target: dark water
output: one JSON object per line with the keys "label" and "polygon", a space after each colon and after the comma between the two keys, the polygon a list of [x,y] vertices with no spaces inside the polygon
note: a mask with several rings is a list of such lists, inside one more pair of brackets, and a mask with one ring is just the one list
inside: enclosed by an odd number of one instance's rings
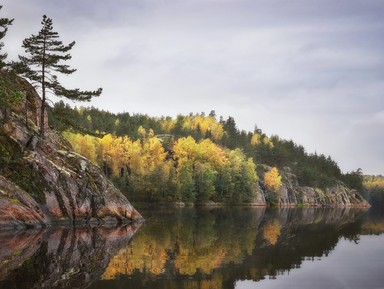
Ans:
{"label": "dark water", "polygon": [[260,208],[210,209],[194,209],[190,208],[174,209],[141,209],[146,222],[139,227],[64,229],[10,233],[0,233],[0,288],[147,288],[189,288],[193,289],[224,288],[374,288],[384,288],[384,219],[382,213],[352,209],[264,209]]}

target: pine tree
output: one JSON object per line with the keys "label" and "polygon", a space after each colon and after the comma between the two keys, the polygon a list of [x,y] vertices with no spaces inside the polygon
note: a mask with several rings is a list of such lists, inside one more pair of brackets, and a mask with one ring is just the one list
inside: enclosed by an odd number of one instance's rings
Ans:
{"label": "pine tree", "polygon": [[42,101],[40,119],[40,134],[43,139],[45,128],[45,108],[48,90],[59,97],[65,97],[72,100],[83,101],[89,101],[92,97],[101,95],[102,89],[100,88],[95,91],[81,91],[78,89],[65,89],[59,82],[56,73],[68,75],[76,71],[76,69],[72,69],[61,61],[71,60],[71,56],[68,52],[74,47],[75,41],[65,45],[59,39],[59,34],[53,30],[52,19],[44,15],[41,23],[43,27],[37,35],[32,35],[31,37],[24,39],[22,47],[29,56],[19,56],[20,61],[13,64],[14,70],[32,81],[41,88],[42,97]]}
{"label": "pine tree", "polygon": [[[0,40],[5,37],[6,34],[8,29],[8,26],[11,25],[14,19],[4,18],[0,18]],[[7,56],[7,53],[1,53],[2,47],[3,49],[4,43],[2,42],[0,42],[0,69],[4,67],[5,66],[5,62],[4,62]],[[0,6],[0,10],[1,10],[3,6]]]}

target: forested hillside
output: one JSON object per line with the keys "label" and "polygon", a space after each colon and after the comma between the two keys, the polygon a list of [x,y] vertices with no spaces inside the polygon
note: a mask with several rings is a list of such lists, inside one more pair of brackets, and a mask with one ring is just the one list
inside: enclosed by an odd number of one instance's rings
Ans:
{"label": "forested hillside", "polygon": [[75,150],[97,163],[131,199],[145,201],[168,201],[205,202],[210,200],[227,203],[251,202],[257,195],[259,182],[264,190],[277,193],[286,174],[295,174],[301,186],[324,188],[334,185],[341,180],[354,189],[361,189],[362,179],[360,170],[343,175],[337,163],[328,156],[307,153],[303,146],[298,145],[291,140],[284,140],[276,136],[269,137],[256,127],[253,132],[239,131],[232,116],[225,119],[216,116],[213,110],[209,115],[202,114],[179,115],[175,118],[167,117],[151,117],[147,115],[123,113],[115,114],[94,108],[73,108],[59,101],[50,112],[50,123],[56,129],[62,131]]}
{"label": "forested hillside", "polygon": [[367,200],[373,205],[377,207],[383,207],[384,209],[384,176],[380,175],[376,176],[364,176],[363,187],[364,185],[364,195]]}

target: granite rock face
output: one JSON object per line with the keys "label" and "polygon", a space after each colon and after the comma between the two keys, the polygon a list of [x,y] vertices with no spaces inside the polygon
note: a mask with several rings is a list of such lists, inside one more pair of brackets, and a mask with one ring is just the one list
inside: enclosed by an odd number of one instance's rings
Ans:
{"label": "granite rock face", "polygon": [[24,80],[19,78],[19,84],[25,96],[24,100],[10,107],[0,109],[0,229],[42,226],[49,226],[55,223],[64,223],[68,224],[81,223],[101,224],[106,223],[122,223],[143,220],[138,212],[125,197],[104,175],[100,168],[85,158],[73,152],[67,142],[56,132],[46,127],[45,139],[41,139],[38,132],[39,114],[41,103],[38,93]]}
{"label": "granite rock face", "polygon": [[47,216],[42,211],[41,207],[29,194],[22,190],[12,182],[0,175],[0,229],[9,229],[23,227],[30,227],[41,226],[49,223]]}
{"label": "granite rock face", "polygon": [[300,186],[295,175],[291,173],[284,173],[283,184],[279,191],[276,193],[265,191],[266,197],[273,195],[275,199],[276,204],[282,206],[295,206],[299,205],[303,206],[324,207],[369,207],[369,204],[356,190],[350,189],[341,182],[336,182],[335,184],[324,189]]}

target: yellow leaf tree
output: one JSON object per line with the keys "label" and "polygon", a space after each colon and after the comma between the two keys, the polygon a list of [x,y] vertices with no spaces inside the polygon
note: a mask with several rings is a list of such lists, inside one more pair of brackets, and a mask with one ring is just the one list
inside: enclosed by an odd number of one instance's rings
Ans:
{"label": "yellow leaf tree", "polygon": [[277,193],[280,189],[282,185],[282,179],[277,168],[275,167],[274,167],[264,174],[264,181],[266,188],[270,191],[275,192]]}

